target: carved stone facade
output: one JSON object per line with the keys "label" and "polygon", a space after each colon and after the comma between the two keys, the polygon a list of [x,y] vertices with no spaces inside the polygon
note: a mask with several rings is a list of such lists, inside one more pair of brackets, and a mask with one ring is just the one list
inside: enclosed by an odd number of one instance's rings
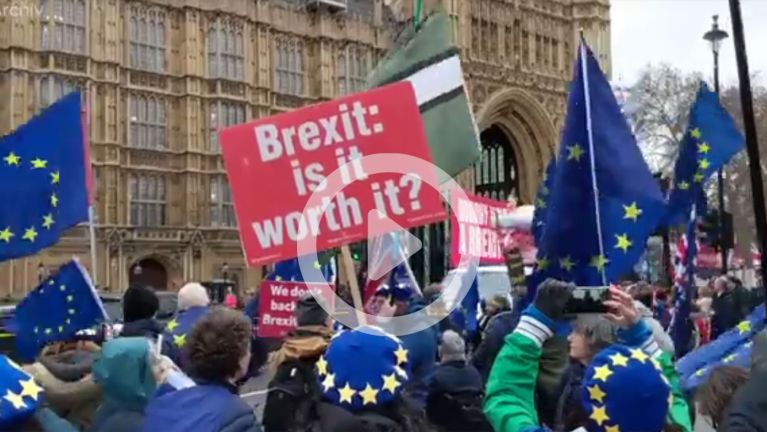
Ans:
{"label": "carved stone facade", "polygon": [[[41,14],[0,15],[0,93],[6,102],[0,105],[0,133],[8,133],[54,100],[75,87],[83,90],[89,111],[89,136],[96,183],[96,274],[99,285],[122,291],[142,268],[159,268],[165,272],[156,278],[172,289],[186,280],[209,280],[226,275],[237,280],[242,288],[257,285],[263,269],[245,269],[216,135],[217,129],[249,119],[271,115],[362,88],[365,76],[391,45],[397,15],[412,16],[411,1],[347,0],[347,11],[331,11],[305,0],[28,0],[30,4],[40,1]],[[454,36],[461,49],[469,93],[481,131],[494,125],[508,134],[518,171],[518,198],[531,201],[546,163],[555,148],[564,115],[565,96],[581,28],[606,70],[610,71],[609,0],[427,0],[427,10],[439,2],[452,16]],[[90,268],[87,227],[76,227],[56,246],[35,256],[0,264],[0,295],[20,296],[36,284],[39,276],[75,255]],[[471,169],[458,178],[467,188],[474,188],[474,176]]]}

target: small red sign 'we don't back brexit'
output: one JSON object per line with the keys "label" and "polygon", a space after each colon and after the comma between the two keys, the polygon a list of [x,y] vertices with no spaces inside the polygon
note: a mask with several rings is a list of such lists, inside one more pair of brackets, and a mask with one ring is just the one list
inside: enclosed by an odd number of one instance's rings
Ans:
{"label": "small red sign 'we don't back brexit'", "polygon": [[[438,190],[427,185],[436,183],[436,176],[422,120],[411,83],[401,82],[226,129],[220,133],[224,159],[232,191],[241,239],[248,264],[254,266],[297,257],[297,244],[313,238],[317,252],[389,232],[392,226],[407,228],[444,220],[447,216]],[[368,217],[371,210],[395,223],[378,224],[375,218]],[[428,163],[412,164],[413,159]]]}

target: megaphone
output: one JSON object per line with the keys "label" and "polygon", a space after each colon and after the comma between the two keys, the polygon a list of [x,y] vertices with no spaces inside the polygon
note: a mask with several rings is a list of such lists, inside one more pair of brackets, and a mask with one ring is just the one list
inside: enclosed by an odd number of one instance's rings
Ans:
{"label": "megaphone", "polygon": [[496,223],[497,227],[503,229],[508,229],[523,230],[530,231],[532,224],[533,216],[535,209],[533,205],[525,205],[516,208],[511,212],[497,216]]}

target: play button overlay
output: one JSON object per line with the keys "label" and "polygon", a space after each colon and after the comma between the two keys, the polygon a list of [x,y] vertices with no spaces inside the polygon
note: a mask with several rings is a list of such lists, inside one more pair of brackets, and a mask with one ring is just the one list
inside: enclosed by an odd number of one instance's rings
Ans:
{"label": "play button overlay", "polygon": [[[422,242],[407,230],[376,210],[368,212],[368,240],[367,244],[368,268],[368,278],[375,280],[382,279],[398,266],[408,260],[408,258],[422,249]],[[371,233],[389,232],[377,237]]]}
{"label": "play button overlay", "polygon": [[[422,242],[392,220],[373,210],[367,214],[368,267],[367,271],[369,279],[380,279],[422,248]],[[335,313],[355,308],[341,297],[330,284],[314,282],[314,286],[322,285],[321,290],[330,290],[329,294],[335,295],[335,309],[330,309],[325,301],[319,302],[329,315],[348,328],[357,328],[364,332],[369,327],[358,327],[362,324],[382,327],[396,337],[415,333],[435,325],[442,319],[444,314],[429,314],[431,305],[414,312],[385,319],[367,313],[363,310],[357,310],[353,313]],[[353,160],[355,164],[363,166],[365,174],[372,176],[381,173],[396,173],[408,176],[429,170],[436,172],[435,183],[424,180],[422,186],[442,191],[448,190],[450,195],[468,200],[466,192],[442,169],[427,161],[407,154],[377,153]],[[327,209],[327,203],[323,203],[323,197],[333,196],[341,192],[348,183],[343,181],[342,172],[351,172],[355,167],[346,162],[324,179],[321,191],[315,191],[310,195],[304,208],[304,213],[313,208]],[[468,254],[462,254],[457,269],[463,269],[467,277],[453,279],[442,290],[457,294],[447,313],[461,303],[472,284],[463,282],[475,279],[479,258]],[[321,271],[312,265],[317,259],[317,244],[315,236],[305,236],[297,241],[296,256],[306,258],[299,260],[300,271],[306,280],[325,280]],[[448,179],[444,184],[436,184],[436,179]],[[320,299],[319,294],[313,290],[311,294]],[[447,205],[454,200],[446,199]],[[348,276],[343,276],[338,280],[342,281]],[[477,214],[468,217],[478,218]]]}

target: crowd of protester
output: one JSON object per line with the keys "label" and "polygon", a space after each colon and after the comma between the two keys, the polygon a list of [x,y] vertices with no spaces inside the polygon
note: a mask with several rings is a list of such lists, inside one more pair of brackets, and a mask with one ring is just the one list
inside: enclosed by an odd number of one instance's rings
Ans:
{"label": "crowd of protester", "polygon": [[[21,367],[45,393],[45,398],[22,423],[0,424],[0,430],[119,432],[139,431],[270,432],[437,432],[490,431],[517,432],[578,430],[635,432],[692,431],[696,410],[722,431],[767,431],[767,400],[763,387],[767,380],[767,335],[756,338],[751,371],[727,365],[716,370],[695,394],[683,394],[674,365],[674,344],[667,332],[673,313],[673,300],[667,290],[638,281],[610,288],[606,314],[581,314],[574,321],[565,316],[565,303],[574,286],[551,279],[540,285],[531,304],[521,308],[526,288],[514,285],[510,296],[485,298],[477,332],[469,332],[446,317],[439,324],[414,332],[402,331],[391,318],[423,309],[428,302],[441,301],[439,285],[430,285],[423,296],[409,286],[381,286],[368,306],[380,320],[355,329],[342,329],[311,294],[298,300],[294,311],[297,327],[280,342],[258,339],[258,293],[246,301],[212,305],[205,287],[189,282],[178,293],[178,311],[170,322],[160,323],[155,317],[160,304],[152,288],[130,287],[123,296],[124,322],[119,334],[100,342],[78,340],[47,345],[35,363]],[[741,321],[762,300],[732,277],[718,277],[697,291],[693,316],[697,331],[696,346],[704,345]],[[263,408],[257,411],[239,396],[241,385],[256,375],[266,375],[268,391]]]}

